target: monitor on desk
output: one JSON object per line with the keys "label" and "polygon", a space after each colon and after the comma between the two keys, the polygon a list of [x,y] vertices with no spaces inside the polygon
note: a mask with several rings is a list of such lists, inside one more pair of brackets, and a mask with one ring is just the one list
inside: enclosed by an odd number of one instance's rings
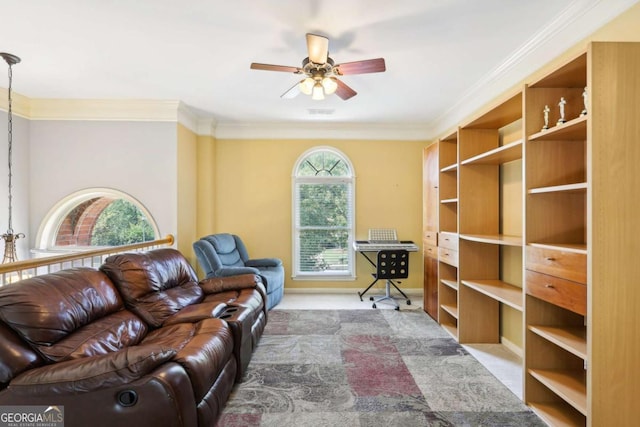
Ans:
{"label": "monitor on desk", "polygon": [[386,228],[384,229],[369,229],[368,234],[368,241],[371,243],[398,243],[397,233],[395,229],[390,229]]}

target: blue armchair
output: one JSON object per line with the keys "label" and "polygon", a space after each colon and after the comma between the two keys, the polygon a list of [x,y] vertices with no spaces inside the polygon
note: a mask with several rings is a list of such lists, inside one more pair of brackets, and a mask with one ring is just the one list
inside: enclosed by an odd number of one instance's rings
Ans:
{"label": "blue armchair", "polygon": [[250,273],[260,275],[267,290],[266,308],[270,309],[279,303],[283,297],[284,287],[284,268],[280,259],[272,258],[250,259],[245,245],[237,235],[224,233],[205,236],[192,244],[199,263],[207,277],[205,278],[230,276]]}

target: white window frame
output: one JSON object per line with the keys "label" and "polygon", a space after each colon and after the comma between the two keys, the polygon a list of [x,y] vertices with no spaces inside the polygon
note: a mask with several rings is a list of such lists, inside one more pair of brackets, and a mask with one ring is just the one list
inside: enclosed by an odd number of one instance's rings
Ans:
{"label": "white window frame", "polygon": [[[39,227],[35,241],[35,248],[30,251],[37,257],[46,254],[56,254],[81,250],[78,246],[69,247],[63,246],[56,246],[56,239],[59,228],[62,222],[71,211],[79,205],[89,200],[100,197],[110,197],[116,199],[124,199],[138,208],[146,217],[153,230],[156,239],[160,238],[161,235],[156,221],[148,209],[139,201],[132,196],[124,192],[110,188],[97,187],[85,189],[78,191],[66,196],[56,203],[52,208],[45,216]],[[89,249],[94,247],[84,247]]]}
{"label": "white window frame", "polygon": [[[317,146],[305,151],[297,160],[294,166],[292,176],[292,263],[293,267],[292,276],[293,280],[336,281],[355,280],[355,254],[352,249],[356,226],[355,222],[356,216],[355,208],[356,190],[356,177],[352,163],[346,155],[336,148],[329,146]],[[300,271],[299,253],[300,249],[299,239],[301,229],[298,225],[297,208],[298,199],[296,188],[297,183],[346,183],[350,185],[351,195],[349,210],[351,214],[350,227],[348,231],[347,253],[348,271],[337,271],[327,270],[319,272],[306,272]],[[327,151],[341,158],[350,171],[350,175],[337,177],[327,176],[297,176],[298,171],[302,163],[311,155],[323,151]]]}

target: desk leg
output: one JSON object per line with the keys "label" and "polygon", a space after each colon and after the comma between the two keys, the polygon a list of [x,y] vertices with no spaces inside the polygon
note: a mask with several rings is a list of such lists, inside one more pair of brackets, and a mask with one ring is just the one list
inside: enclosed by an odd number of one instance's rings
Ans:
{"label": "desk leg", "polygon": [[[369,290],[378,280],[374,274],[374,276],[375,280],[362,292],[358,292],[361,301],[363,301],[362,297],[366,294]],[[359,252],[373,267],[375,271],[377,268],[376,264],[373,262],[365,252]]]}

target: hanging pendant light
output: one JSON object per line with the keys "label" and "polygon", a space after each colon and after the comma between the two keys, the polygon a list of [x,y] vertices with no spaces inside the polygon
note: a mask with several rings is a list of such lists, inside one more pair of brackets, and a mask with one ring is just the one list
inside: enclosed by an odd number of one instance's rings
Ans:
{"label": "hanging pendant light", "polygon": [[9,66],[8,73],[9,78],[8,95],[8,228],[6,233],[1,236],[5,243],[4,254],[2,263],[16,262],[17,260],[15,241],[26,236],[22,233],[14,233],[12,226],[12,66],[20,62],[20,58],[12,54],[0,52],[0,56],[6,61]]}

